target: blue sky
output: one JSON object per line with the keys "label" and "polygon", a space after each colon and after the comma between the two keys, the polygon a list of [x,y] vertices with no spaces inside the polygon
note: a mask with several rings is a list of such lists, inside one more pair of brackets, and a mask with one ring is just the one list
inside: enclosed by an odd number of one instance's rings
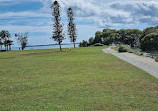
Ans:
{"label": "blue sky", "polygon": [[[78,32],[78,37],[77,42],[79,42],[84,39],[84,40],[88,40],[88,38],[94,35],[96,31],[100,31],[104,28],[113,28],[118,29],[137,28],[142,30],[147,27],[154,26],[158,25],[158,1],[154,0],[58,0],[61,6],[62,18],[62,23],[64,23],[64,30],[66,34],[67,30],[66,25],[67,27],[67,23],[66,8],[72,7],[75,13],[75,21],[77,26]],[[51,26],[53,22],[52,23],[51,17],[52,19],[50,7],[54,0],[0,0],[0,30],[8,30],[12,34],[12,38],[15,42],[14,43],[15,46],[18,46],[15,39],[14,34],[17,33],[21,34],[29,31],[29,45],[34,45],[47,44],[56,43],[50,39],[52,35],[52,30]],[[68,36],[62,43],[70,43]]]}

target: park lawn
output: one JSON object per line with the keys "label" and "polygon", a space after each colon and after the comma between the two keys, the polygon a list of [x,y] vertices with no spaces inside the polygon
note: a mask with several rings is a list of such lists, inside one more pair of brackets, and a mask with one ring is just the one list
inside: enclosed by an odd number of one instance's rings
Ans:
{"label": "park lawn", "polygon": [[150,111],[156,111],[158,108],[158,79],[151,76],[147,73],[123,61],[112,55],[103,53],[101,49],[106,47],[91,47],[89,48],[78,48],[70,50],[66,49],[65,48],[63,52],[59,52],[58,49],[39,50],[29,51],[15,51],[0,53],[0,110],[3,111],[36,111],[98,111],[96,110],[103,111],[111,110],[124,111],[122,110],[131,111],[139,111],[143,110]]}

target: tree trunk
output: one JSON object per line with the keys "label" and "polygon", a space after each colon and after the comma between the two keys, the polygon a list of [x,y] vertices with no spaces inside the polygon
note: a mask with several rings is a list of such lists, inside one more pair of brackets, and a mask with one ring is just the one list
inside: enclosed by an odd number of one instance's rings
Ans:
{"label": "tree trunk", "polygon": [[75,41],[74,43],[74,49],[75,47]]}
{"label": "tree trunk", "polygon": [[2,44],[1,46],[1,51],[2,49]]}
{"label": "tree trunk", "polygon": [[61,43],[59,43],[60,49],[61,53],[62,52]]}
{"label": "tree trunk", "polygon": [[8,44],[7,46],[7,52],[8,50]]}
{"label": "tree trunk", "polygon": [[11,45],[9,45],[9,49],[11,52]]}

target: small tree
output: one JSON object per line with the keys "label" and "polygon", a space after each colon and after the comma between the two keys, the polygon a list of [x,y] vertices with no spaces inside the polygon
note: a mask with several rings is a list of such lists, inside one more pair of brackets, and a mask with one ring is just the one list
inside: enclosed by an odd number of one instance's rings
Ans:
{"label": "small tree", "polygon": [[55,0],[51,7],[53,19],[54,20],[53,27],[53,34],[52,39],[54,39],[54,41],[57,41],[60,47],[60,51],[62,51],[61,45],[62,41],[66,38],[64,38],[63,30],[63,26],[60,22],[61,18],[60,17],[60,6],[58,2],[56,1]]}
{"label": "small tree", "polygon": [[17,37],[17,41],[20,43],[21,47],[21,48],[23,51],[28,43],[28,32],[27,32],[23,35],[21,35],[15,34],[15,37]]}
{"label": "small tree", "polygon": [[75,44],[77,37],[76,24],[75,26],[74,20],[74,16],[73,18],[74,14],[72,8],[68,8],[67,12],[68,20],[68,34],[70,38],[70,41],[74,43],[74,47],[75,49]]}
{"label": "small tree", "polygon": [[81,42],[80,41],[79,47],[87,47],[88,46],[88,42],[84,40]]}

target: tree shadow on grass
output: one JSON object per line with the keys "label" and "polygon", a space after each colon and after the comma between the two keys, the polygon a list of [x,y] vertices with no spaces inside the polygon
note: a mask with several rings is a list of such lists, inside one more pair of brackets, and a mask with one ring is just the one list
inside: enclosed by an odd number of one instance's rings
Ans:
{"label": "tree shadow on grass", "polygon": [[50,52],[35,52],[24,54],[20,54],[23,55],[38,55],[49,54],[55,52],[62,52],[60,53],[65,52],[70,52],[68,51],[52,51]]}
{"label": "tree shadow on grass", "polygon": [[0,58],[1,59],[13,59],[17,57],[7,57],[5,58]]}
{"label": "tree shadow on grass", "polygon": [[[52,53],[53,55],[53,52],[58,53],[56,52],[61,53],[65,53],[70,51],[61,51],[63,52],[59,51],[52,51],[50,52],[35,52],[23,54],[19,54],[23,56],[34,55],[42,55],[51,54]],[[19,58],[21,56],[17,57],[12,57],[0,58],[0,60],[6,59],[10,59]]]}
{"label": "tree shadow on grass", "polygon": [[60,53],[65,52],[70,52],[68,51],[53,51],[56,52],[62,52]]}
{"label": "tree shadow on grass", "polygon": [[37,53],[33,53],[21,54],[22,55],[40,55],[52,53],[53,52],[39,52]]}
{"label": "tree shadow on grass", "polygon": [[60,52],[58,53],[62,52],[60,53],[70,52],[68,51],[61,51],[63,52],[59,51],[51,51],[49,52],[35,52],[24,54],[20,54],[23,55],[42,55],[49,54],[55,52]]}

